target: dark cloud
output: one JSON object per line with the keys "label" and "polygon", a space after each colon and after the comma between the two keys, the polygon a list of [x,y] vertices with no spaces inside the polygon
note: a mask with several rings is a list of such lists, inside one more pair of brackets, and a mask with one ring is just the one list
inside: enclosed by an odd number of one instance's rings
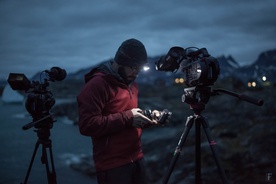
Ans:
{"label": "dark cloud", "polygon": [[121,42],[127,38],[134,37],[141,40],[145,45],[150,56],[158,55],[166,53],[170,47],[176,45],[184,47],[193,46],[206,47],[213,56],[225,55],[231,54],[241,65],[251,63],[257,58],[260,52],[276,47],[275,39],[276,25],[276,1],[272,0],[259,1],[255,0],[223,1],[216,0],[204,1],[197,0],[191,1],[176,0],[168,1],[163,0],[157,1],[135,0],[97,1],[85,0],[81,1],[65,0],[56,1],[52,0],[44,1],[31,0],[19,1],[1,0],[0,5],[0,78],[6,78],[10,72],[17,72],[26,73],[29,77],[39,70],[48,69],[53,66],[59,66],[65,68],[69,73],[78,69],[93,65],[103,60],[112,58]]}

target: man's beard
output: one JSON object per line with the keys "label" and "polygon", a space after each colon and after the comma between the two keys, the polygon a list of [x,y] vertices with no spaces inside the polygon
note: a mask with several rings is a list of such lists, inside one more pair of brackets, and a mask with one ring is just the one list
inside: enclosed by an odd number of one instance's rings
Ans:
{"label": "man's beard", "polygon": [[135,80],[137,76],[127,76],[126,72],[125,71],[124,67],[119,67],[118,69],[118,73],[127,85],[128,85],[135,81]]}

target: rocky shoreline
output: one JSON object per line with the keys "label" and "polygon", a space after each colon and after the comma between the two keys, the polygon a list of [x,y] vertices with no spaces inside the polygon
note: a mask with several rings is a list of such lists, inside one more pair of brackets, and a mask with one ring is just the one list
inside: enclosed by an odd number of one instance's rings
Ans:
{"label": "rocky shoreline", "polygon": [[[211,134],[216,142],[220,158],[226,174],[231,183],[266,183],[268,175],[276,173],[276,149],[275,145],[276,131],[275,125],[276,119],[276,106],[274,102],[276,96],[274,92],[275,87],[271,87],[262,90],[254,91],[239,89],[239,91],[250,96],[261,98],[265,101],[264,105],[260,107],[239,100],[228,95],[221,95],[213,97],[208,102],[204,111],[202,111],[202,115],[208,118],[209,126],[211,130]],[[170,124],[163,127],[153,127],[144,130],[143,137],[143,146],[148,175],[151,183],[161,183],[162,180],[167,170],[175,149],[185,126],[186,118],[194,113],[188,104],[181,102],[181,97],[183,88],[178,86],[171,88],[142,86],[140,95],[139,108],[148,108],[161,110],[165,108],[173,112]],[[170,179],[170,183],[193,183],[195,175],[195,162],[194,158],[195,136],[194,126],[189,133],[181,154],[178,159]],[[202,178],[205,183],[222,183],[217,167],[208,142],[202,128],[201,135],[201,164]],[[74,169],[92,176],[95,174],[91,155],[84,153],[79,162],[69,165]],[[52,111],[57,115],[66,115],[76,123],[77,121],[77,106],[75,102],[71,103],[56,105]]]}

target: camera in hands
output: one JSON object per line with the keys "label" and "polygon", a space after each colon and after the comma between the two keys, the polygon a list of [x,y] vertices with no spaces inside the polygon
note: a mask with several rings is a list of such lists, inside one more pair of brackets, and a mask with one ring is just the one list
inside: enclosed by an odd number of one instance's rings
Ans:
{"label": "camera in hands", "polygon": [[152,120],[154,119],[159,123],[157,124],[164,125],[167,123],[168,123],[169,120],[172,114],[172,112],[171,112],[166,109],[165,109],[162,111],[158,111],[158,114],[160,115],[156,116],[154,115],[153,111],[148,109],[149,110],[145,110],[141,113],[143,114],[147,117]]}

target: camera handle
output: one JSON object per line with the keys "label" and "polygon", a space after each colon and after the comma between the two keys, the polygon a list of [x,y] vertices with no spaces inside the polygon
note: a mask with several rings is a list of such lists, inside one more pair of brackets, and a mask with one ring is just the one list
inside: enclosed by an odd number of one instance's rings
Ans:
{"label": "camera handle", "polygon": [[262,106],[264,103],[265,102],[261,99],[257,99],[249,96],[248,95],[240,94],[227,90],[223,89],[214,89],[213,92],[214,95],[219,95],[220,92],[226,94],[230,95],[231,96],[235,97],[239,99],[247,102],[258,106]]}
{"label": "camera handle", "polygon": [[[52,120],[52,114],[50,114],[36,121],[31,122],[27,124],[22,127],[23,130],[27,130],[33,127],[34,126],[35,126],[39,123],[43,122],[44,121],[48,121],[46,120],[50,119],[50,121],[54,122],[54,120]],[[52,128],[51,125],[53,124],[50,123],[49,125],[51,126],[48,128]]]}
{"label": "camera handle", "polygon": [[[31,159],[25,179],[23,184],[27,184],[28,183],[28,179],[30,174],[33,163],[37,152],[37,150],[40,144],[42,145],[42,153],[41,160],[42,164],[45,164],[46,172],[47,174],[48,184],[55,184],[57,183],[56,178],[56,174],[54,164],[52,149],[52,142],[50,138],[49,140],[50,134],[50,130],[47,128],[39,128],[41,129],[34,130],[37,134],[38,135],[38,139],[35,145],[35,148]],[[49,150],[51,166],[51,170],[48,162],[47,149]]]}

